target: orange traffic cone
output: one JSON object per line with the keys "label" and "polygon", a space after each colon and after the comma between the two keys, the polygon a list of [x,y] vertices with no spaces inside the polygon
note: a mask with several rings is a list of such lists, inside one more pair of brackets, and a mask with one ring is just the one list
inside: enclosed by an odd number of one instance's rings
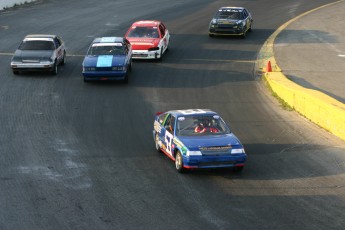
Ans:
{"label": "orange traffic cone", "polygon": [[272,68],[271,63],[269,60],[267,64],[266,72],[272,72]]}

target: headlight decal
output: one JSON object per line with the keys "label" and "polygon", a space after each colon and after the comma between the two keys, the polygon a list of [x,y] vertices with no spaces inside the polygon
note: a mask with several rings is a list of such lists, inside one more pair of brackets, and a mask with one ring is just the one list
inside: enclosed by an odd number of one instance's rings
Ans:
{"label": "headlight decal", "polygon": [[189,156],[202,156],[202,155],[201,151],[187,151],[186,155]]}
{"label": "headlight decal", "polygon": [[244,149],[242,148],[240,149],[233,149],[231,150],[231,154],[240,154],[245,153]]}

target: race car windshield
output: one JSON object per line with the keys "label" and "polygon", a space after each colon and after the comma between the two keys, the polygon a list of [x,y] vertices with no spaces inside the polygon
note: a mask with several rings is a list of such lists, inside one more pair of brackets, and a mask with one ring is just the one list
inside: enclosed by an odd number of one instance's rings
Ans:
{"label": "race car windshield", "polygon": [[55,50],[55,47],[53,42],[51,41],[42,41],[38,40],[36,41],[23,41],[19,47],[20,50]]}
{"label": "race car windshield", "polygon": [[88,55],[96,56],[101,55],[123,55],[125,54],[125,50],[124,50],[123,46],[94,46],[89,49]]}
{"label": "race car windshield", "polygon": [[211,135],[218,135],[227,134],[231,133],[231,131],[224,121],[217,115],[212,116],[212,115],[208,116],[191,116],[179,117],[177,120],[176,131],[176,135],[185,136]]}
{"label": "race car windshield", "polygon": [[146,38],[159,38],[159,36],[157,28],[147,27],[136,27],[130,31],[128,35],[128,37],[132,37],[133,38],[137,37]]}
{"label": "race car windshield", "polygon": [[217,15],[217,18],[222,19],[228,19],[237,20],[241,20],[243,19],[242,14],[241,12],[235,11],[219,11]]}

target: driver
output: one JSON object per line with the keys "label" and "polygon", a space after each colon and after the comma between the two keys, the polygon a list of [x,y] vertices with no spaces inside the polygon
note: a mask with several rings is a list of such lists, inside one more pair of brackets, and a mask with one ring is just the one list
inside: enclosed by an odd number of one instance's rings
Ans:
{"label": "driver", "polygon": [[214,133],[218,133],[219,131],[220,130],[214,127],[212,127],[212,123],[211,120],[207,119],[202,119],[202,121],[201,119],[196,127],[195,126],[194,132],[197,133],[203,133],[207,132]]}

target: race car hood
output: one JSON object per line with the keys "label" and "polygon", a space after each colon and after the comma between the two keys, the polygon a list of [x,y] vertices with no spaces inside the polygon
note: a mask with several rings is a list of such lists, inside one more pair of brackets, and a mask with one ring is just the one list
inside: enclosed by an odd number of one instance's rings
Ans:
{"label": "race car hood", "polygon": [[160,41],[160,39],[156,38],[128,38],[129,42],[131,43],[133,51],[134,50],[148,50],[148,49],[153,47],[157,47]]}
{"label": "race car hood", "polygon": [[197,136],[178,136],[178,138],[189,150],[196,151],[201,149],[199,148],[216,147],[227,147],[231,146],[233,147],[238,146],[236,147],[242,146],[238,138],[233,134],[226,134],[222,135],[217,135]]}
{"label": "race car hood", "polygon": [[105,55],[95,56],[89,55],[84,58],[83,65],[85,67],[106,67],[119,66],[123,66],[125,63],[126,56],[118,55]]}
{"label": "race car hood", "polygon": [[53,56],[54,51],[52,50],[16,50],[14,56],[13,55],[13,60],[17,61],[30,62],[35,62],[46,61]]}

